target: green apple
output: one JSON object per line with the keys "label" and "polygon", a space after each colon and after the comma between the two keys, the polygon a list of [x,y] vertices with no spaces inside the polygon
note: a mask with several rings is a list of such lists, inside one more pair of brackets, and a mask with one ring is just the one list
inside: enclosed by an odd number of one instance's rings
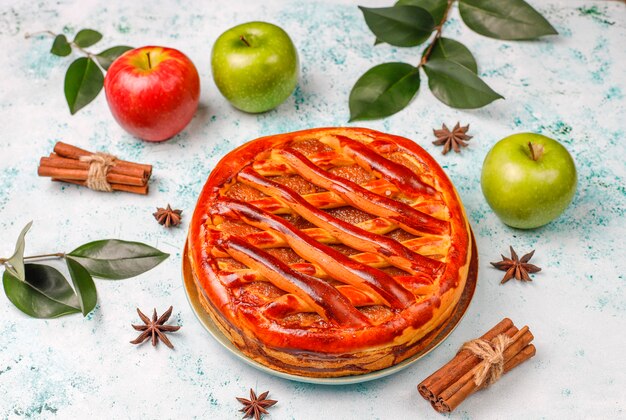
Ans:
{"label": "green apple", "polygon": [[502,139],[489,151],[483,163],[481,181],[482,191],[489,205],[503,222],[512,227],[526,229],[535,228],[546,224],[558,217],[565,210],[572,200],[576,191],[577,177],[574,161],[568,151],[559,142],[542,135],[530,133],[520,133]]}
{"label": "green apple", "polygon": [[268,111],[278,106],[294,91],[298,78],[299,69],[297,52],[288,34],[278,26],[264,22],[250,22],[233,27],[221,34],[213,46],[211,62],[213,78],[222,95],[235,107],[245,112],[256,113]]}

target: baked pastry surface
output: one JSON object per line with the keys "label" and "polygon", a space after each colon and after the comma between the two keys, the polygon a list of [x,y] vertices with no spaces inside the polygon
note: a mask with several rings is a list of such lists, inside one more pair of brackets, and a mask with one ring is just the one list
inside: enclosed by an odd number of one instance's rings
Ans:
{"label": "baked pastry surface", "polygon": [[190,226],[188,241],[189,259],[200,300],[216,325],[244,354],[273,369],[302,376],[331,377],[362,374],[392,366],[418,352],[421,338],[448,320],[464,289],[471,256],[471,237],[463,206],[450,180],[430,155],[409,139],[360,128],[321,128],[261,138],[245,144],[226,155],[212,172],[200,196]]}

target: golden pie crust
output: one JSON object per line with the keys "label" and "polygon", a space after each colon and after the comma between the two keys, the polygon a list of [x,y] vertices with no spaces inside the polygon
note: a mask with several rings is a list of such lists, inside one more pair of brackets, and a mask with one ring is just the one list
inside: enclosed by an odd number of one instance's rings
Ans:
{"label": "golden pie crust", "polygon": [[450,180],[431,156],[409,139],[362,128],[320,128],[260,138],[237,148],[224,157],[213,170],[199,198],[190,227],[188,239],[189,260],[201,303],[220,330],[247,356],[275,370],[310,377],[333,377],[363,374],[392,366],[418,352],[421,338],[448,320],[463,291],[471,258],[471,236],[463,206]]}

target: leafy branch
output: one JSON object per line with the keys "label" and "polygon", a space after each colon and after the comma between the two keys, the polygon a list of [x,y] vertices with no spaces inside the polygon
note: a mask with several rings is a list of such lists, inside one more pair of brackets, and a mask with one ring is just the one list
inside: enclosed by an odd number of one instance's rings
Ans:
{"label": "leafy branch", "polygon": [[128,46],[114,46],[96,54],[85,49],[98,43],[102,38],[102,34],[92,29],[82,29],[77,33],[72,41],[68,41],[67,37],[63,34],[56,34],[51,31],[47,30],[25,35],[27,39],[35,36],[46,35],[54,38],[50,53],[62,57],[69,56],[74,48],[85,56],[74,60],[70,65],[65,76],[64,92],[70,111],[72,115],[95,99],[103,87],[104,79],[103,71],[106,72],[113,61],[125,52],[133,48]]}
{"label": "leafy branch", "polygon": [[[93,277],[116,280],[133,277],[151,269],[166,259],[169,255],[145,244],[112,239],[92,242],[83,245],[68,253],[60,252],[24,257],[25,236],[33,223],[29,222],[23,229],[19,235],[13,255],[8,258],[0,258],[0,266],[4,266],[3,285],[8,299],[19,309],[31,317],[40,318],[52,318],[80,312],[85,316],[94,309],[97,302],[97,292]],[[51,259],[49,258],[64,259],[72,282],[72,286],[62,273],[51,266],[24,262],[30,260]]]}
{"label": "leafy branch", "polygon": [[[350,121],[376,119],[395,114],[406,107],[420,88],[420,68],[426,73],[430,90],[440,101],[451,107],[463,109],[479,108],[503,97],[488,86],[478,75],[477,63],[469,49],[459,42],[442,36],[443,29],[455,0],[399,0],[393,7],[379,8],[360,7],[369,28],[376,36],[375,45],[385,42],[398,47],[412,47],[420,45],[430,39],[417,65],[399,62],[384,63],[371,68],[359,78],[351,91],[349,100]],[[462,21],[472,30],[487,37],[505,40],[525,40],[558,33],[548,21],[523,0],[457,0]]]}

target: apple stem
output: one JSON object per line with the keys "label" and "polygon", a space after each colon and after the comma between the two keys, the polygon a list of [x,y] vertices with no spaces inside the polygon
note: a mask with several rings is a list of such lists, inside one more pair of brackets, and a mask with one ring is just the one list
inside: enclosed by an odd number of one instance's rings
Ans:
{"label": "apple stem", "polygon": [[148,68],[150,69],[152,68],[151,63],[150,53],[148,52],[146,52],[146,54],[148,62]]}
{"label": "apple stem", "polygon": [[532,159],[535,161],[539,160],[542,156],[544,152],[544,148],[543,145],[530,142],[528,144],[531,154]]}
{"label": "apple stem", "polygon": [[249,47],[251,47],[250,43],[249,43],[243,35],[241,35],[240,38],[240,40],[244,43]]}

